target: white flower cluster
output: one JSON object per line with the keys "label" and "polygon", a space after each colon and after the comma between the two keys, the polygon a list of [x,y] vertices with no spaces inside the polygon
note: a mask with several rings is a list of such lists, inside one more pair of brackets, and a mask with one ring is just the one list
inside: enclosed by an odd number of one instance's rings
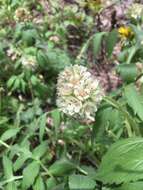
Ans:
{"label": "white flower cluster", "polygon": [[25,68],[30,69],[32,70],[36,68],[36,60],[34,56],[28,56],[24,57],[24,55],[21,59],[22,66]]}
{"label": "white flower cluster", "polygon": [[18,60],[16,59],[21,56],[21,52],[12,46],[10,46],[8,50],[6,51],[8,58],[9,56],[12,61]]}
{"label": "white flower cluster", "polygon": [[130,17],[134,19],[140,19],[143,15],[143,4],[135,3],[134,2],[130,8],[129,7],[128,13],[129,17]]}
{"label": "white flower cluster", "polygon": [[30,12],[25,8],[23,7],[19,7],[21,8],[16,9],[14,17],[16,21],[21,22],[25,22],[30,20],[31,18]]}
{"label": "white flower cluster", "polygon": [[102,99],[104,94],[102,89],[101,89],[99,85],[99,81],[88,71],[86,67],[78,65],[73,65],[75,66],[70,66],[65,68],[65,70],[60,73],[58,78],[57,87],[57,96],[58,94],[57,101],[57,105],[61,111],[62,111],[66,114],[71,116],[75,118],[81,119],[85,121],[94,121],[95,113],[97,110],[97,108]]}

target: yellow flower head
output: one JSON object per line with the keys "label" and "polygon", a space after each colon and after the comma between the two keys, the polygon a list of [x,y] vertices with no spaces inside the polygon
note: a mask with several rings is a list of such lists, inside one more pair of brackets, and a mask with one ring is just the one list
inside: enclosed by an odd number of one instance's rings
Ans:
{"label": "yellow flower head", "polygon": [[121,36],[121,37],[128,38],[132,37],[133,33],[130,27],[125,27],[123,26],[119,28],[118,31]]}

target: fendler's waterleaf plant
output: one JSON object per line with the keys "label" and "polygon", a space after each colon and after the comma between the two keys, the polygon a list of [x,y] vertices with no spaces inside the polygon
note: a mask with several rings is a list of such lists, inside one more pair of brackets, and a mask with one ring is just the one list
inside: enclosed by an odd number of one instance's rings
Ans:
{"label": "fendler's waterleaf plant", "polygon": [[143,138],[128,138],[130,139],[120,140],[111,146],[108,151],[103,158],[96,177],[99,180],[106,184],[107,183],[111,184],[116,183],[116,184],[125,183],[132,181],[135,181],[143,179]]}

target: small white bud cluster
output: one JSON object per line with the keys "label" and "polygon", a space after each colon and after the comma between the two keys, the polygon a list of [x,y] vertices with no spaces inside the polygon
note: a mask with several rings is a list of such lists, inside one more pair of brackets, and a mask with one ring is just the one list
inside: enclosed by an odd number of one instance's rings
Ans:
{"label": "small white bud cluster", "polygon": [[60,73],[58,78],[57,87],[57,105],[61,111],[68,115],[81,120],[88,121],[94,121],[95,113],[97,110],[98,106],[102,99],[104,94],[102,89],[100,87],[99,82],[89,71],[88,72],[86,67],[78,65],[73,65],[75,66],[70,66],[65,68],[65,70]]}
{"label": "small white bud cluster", "polygon": [[143,15],[143,5],[138,3],[133,3],[131,7],[129,8],[128,13],[129,17],[135,19],[140,19]]}
{"label": "small white bud cluster", "polygon": [[32,70],[36,68],[36,60],[34,56],[28,56],[24,57],[24,55],[21,59],[22,66],[25,68],[30,69]]}
{"label": "small white bud cluster", "polygon": [[25,8],[23,7],[19,7],[21,8],[16,9],[14,17],[16,21],[21,22],[26,22],[31,20],[31,16],[29,11]]}

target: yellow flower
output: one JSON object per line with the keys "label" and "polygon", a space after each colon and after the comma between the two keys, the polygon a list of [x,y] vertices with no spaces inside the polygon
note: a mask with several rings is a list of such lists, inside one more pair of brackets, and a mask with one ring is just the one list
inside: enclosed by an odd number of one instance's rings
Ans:
{"label": "yellow flower", "polygon": [[128,38],[132,37],[133,33],[130,27],[125,27],[123,26],[119,28],[118,31],[122,38],[123,37]]}

